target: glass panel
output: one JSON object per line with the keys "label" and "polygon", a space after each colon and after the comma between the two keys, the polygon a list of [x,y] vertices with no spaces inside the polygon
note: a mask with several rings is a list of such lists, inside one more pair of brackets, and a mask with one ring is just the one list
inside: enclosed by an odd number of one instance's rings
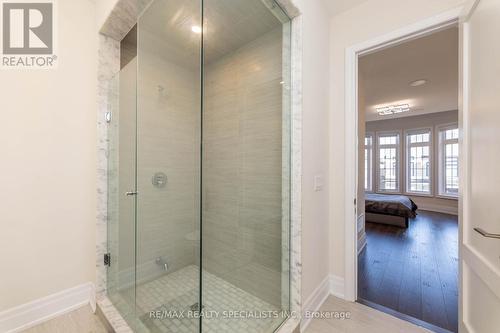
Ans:
{"label": "glass panel", "polygon": [[456,196],[458,195],[459,177],[459,145],[458,140],[459,132],[458,128],[453,128],[449,129],[444,129],[440,131],[440,177],[439,182],[440,186],[439,190],[440,194],[447,195]]}
{"label": "glass panel", "polygon": [[410,147],[410,170],[409,175],[410,187],[410,191],[415,192],[430,193],[430,159],[429,146],[418,146],[414,147]]}
{"label": "glass panel", "polygon": [[204,61],[202,219],[203,223],[202,280],[202,298],[205,309],[218,311],[219,317],[202,319],[202,331],[225,332],[273,332],[285,318],[282,311],[290,309],[289,290],[290,165],[290,22],[273,2],[258,0],[204,0]]}
{"label": "glass panel", "polygon": [[422,143],[429,142],[430,140],[430,134],[429,132],[427,133],[422,133],[409,135],[409,143]]}
{"label": "glass panel", "polygon": [[394,145],[398,144],[398,135],[386,135],[384,136],[380,136],[379,139],[379,145]]}
{"label": "glass panel", "polygon": [[447,140],[454,139],[458,139],[458,129],[450,129],[445,131],[445,139]]}
{"label": "glass panel", "polygon": [[134,60],[124,67],[109,84],[109,109],[111,113],[111,120],[108,124],[108,229],[108,251],[111,255],[111,265],[107,270],[107,295],[131,327],[136,328],[135,313],[135,200],[133,196],[127,196],[126,192],[135,190],[135,141],[136,135],[135,131],[136,121],[136,61]]}
{"label": "glass panel", "polygon": [[451,144],[446,144],[445,146],[444,169],[445,167],[445,194],[458,194],[459,179],[458,176],[459,169],[458,165],[459,157],[459,143],[453,143]]}
{"label": "glass panel", "polygon": [[137,83],[137,195],[136,302],[137,315],[143,325],[139,331],[162,332],[199,332],[199,319],[187,313],[196,310],[199,302],[200,186],[200,141],[201,95],[200,75],[201,71],[201,5],[199,0],[155,0],[138,20],[137,56],[138,60]]}
{"label": "glass panel", "polygon": [[365,190],[367,191],[371,191],[372,189],[372,162],[373,148],[372,146],[373,138],[371,135],[365,137],[365,162],[364,166],[365,170],[365,175],[364,179],[365,183]]}
{"label": "glass panel", "polygon": [[397,148],[380,148],[379,150],[380,176],[380,190],[387,190],[394,191],[398,189],[397,178]]}

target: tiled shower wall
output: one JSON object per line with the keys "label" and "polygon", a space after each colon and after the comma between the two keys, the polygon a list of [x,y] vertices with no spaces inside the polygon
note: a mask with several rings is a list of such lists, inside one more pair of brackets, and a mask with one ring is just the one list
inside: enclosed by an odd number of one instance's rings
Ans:
{"label": "tiled shower wall", "polygon": [[[137,106],[139,110],[137,120],[137,187],[140,194],[137,206],[137,213],[138,271],[150,278],[153,272],[164,273],[161,266],[154,264],[155,258],[161,257],[169,264],[169,273],[194,263],[199,241],[195,238],[199,215],[199,176],[200,172],[199,159],[200,152],[199,139],[200,107],[199,66],[184,63],[169,51],[165,41],[145,29],[139,31],[138,76],[138,95]],[[153,175],[158,172],[164,173],[168,178],[165,187],[155,187],[152,181]],[[144,280],[139,275],[138,280]]]}
{"label": "tiled shower wall", "polygon": [[277,28],[214,63],[205,65],[203,148],[203,268],[250,293],[272,304],[280,306],[281,300],[282,220],[282,80],[282,28]]}

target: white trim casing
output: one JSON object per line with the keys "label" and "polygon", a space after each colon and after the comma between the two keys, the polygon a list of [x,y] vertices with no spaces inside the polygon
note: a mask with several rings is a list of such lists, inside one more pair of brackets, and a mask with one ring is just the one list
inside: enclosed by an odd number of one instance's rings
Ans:
{"label": "white trim casing", "polygon": [[74,310],[90,303],[95,311],[95,289],[93,284],[89,282],[75,287],[64,290],[59,292],[13,308],[0,313],[0,332],[9,333],[20,332],[56,317]]}
{"label": "white trim casing", "polygon": [[462,10],[461,6],[456,8],[399,29],[347,48],[345,52],[345,171],[345,261],[344,298],[349,301],[355,301],[357,297],[357,246],[356,207],[354,203],[357,197],[358,167],[357,108],[358,110],[357,100],[358,56],[386,48],[433,33],[457,24]]}

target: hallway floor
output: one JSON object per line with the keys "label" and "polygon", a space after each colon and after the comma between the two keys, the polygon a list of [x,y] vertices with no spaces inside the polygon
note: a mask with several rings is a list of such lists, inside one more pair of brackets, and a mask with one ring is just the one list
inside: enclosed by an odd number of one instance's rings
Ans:
{"label": "hallway floor", "polygon": [[[330,296],[321,307],[320,311],[349,311],[351,315],[351,319],[313,319],[304,333],[430,333],[427,330],[358,303],[347,302],[336,297]],[[24,331],[22,333],[106,333],[107,331],[104,325],[97,316],[93,314],[90,306],[86,306],[66,314]]]}
{"label": "hallway floor", "polygon": [[346,311],[350,312],[350,319],[313,319],[305,331],[305,333],[429,333],[429,331],[406,321],[399,319],[384,313],[358,303],[347,302],[331,295],[321,307],[319,311]]}
{"label": "hallway floor", "polygon": [[86,305],[78,309],[55,318],[26,330],[21,333],[104,333],[108,332],[105,326],[97,315],[94,314],[90,306]]}
{"label": "hallway floor", "polygon": [[458,320],[458,228],[457,217],[452,215],[424,211],[420,211],[416,218],[410,220],[410,225],[408,229],[373,223],[366,223],[367,245],[359,256],[358,287],[358,298],[368,302],[364,304],[373,303],[453,332],[457,332]]}

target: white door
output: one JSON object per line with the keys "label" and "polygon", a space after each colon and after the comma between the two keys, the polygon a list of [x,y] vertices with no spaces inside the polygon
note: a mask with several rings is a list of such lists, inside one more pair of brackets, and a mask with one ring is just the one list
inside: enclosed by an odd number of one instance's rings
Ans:
{"label": "white door", "polygon": [[500,234],[500,0],[478,0],[471,1],[461,23],[463,60],[463,111],[461,119],[463,131],[461,186],[462,184],[462,209],[461,257],[462,287],[460,332],[477,333],[500,333],[500,239],[488,234],[482,235],[473,228],[479,228],[488,233]]}

